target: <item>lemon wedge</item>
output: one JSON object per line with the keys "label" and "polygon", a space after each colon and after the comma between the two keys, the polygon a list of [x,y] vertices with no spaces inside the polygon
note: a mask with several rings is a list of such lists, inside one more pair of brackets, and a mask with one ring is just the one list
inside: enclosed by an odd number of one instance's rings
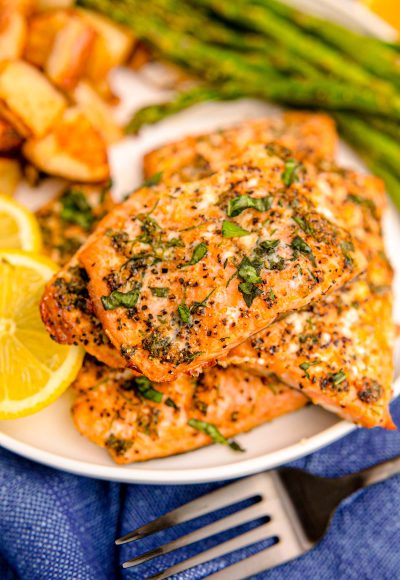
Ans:
{"label": "lemon wedge", "polygon": [[57,270],[57,266],[48,259],[28,252],[13,250],[0,250],[0,419],[11,419],[34,413],[52,402],[62,394],[75,378],[82,364],[84,352],[80,347],[60,345],[51,339],[42,322],[39,310],[39,305],[45,284]]}
{"label": "lemon wedge", "polygon": [[33,214],[19,203],[4,195],[0,195],[0,249],[6,248],[11,249],[20,249],[35,252],[40,252],[42,245],[40,228]]}

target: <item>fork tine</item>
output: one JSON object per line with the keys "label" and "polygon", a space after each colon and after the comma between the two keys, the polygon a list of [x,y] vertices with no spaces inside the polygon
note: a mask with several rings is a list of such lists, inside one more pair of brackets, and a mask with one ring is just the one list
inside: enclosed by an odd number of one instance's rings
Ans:
{"label": "fork tine", "polygon": [[278,543],[266,548],[254,555],[244,559],[230,566],[226,567],[222,570],[211,575],[207,576],[207,580],[243,580],[279,565],[283,564],[303,554],[303,550],[298,547],[297,549],[288,547],[285,542],[278,541]]}
{"label": "fork tine", "polygon": [[167,569],[160,573],[151,576],[148,580],[162,580],[180,572],[185,571],[193,567],[252,544],[256,542],[273,536],[269,523],[266,523],[256,528],[224,542],[214,547]]}
{"label": "fork tine", "polygon": [[261,495],[262,485],[262,480],[258,474],[247,479],[245,486],[241,480],[234,483],[216,490],[182,506],[131,532],[126,535],[119,538],[114,542],[118,545],[123,544],[143,538],[149,535],[214,511],[252,497],[256,495]]}
{"label": "fork tine", "polygon": [[184,535],[179,538],[127,561],[123,564],[123,568],[129,568],[152,559],[156,557],[170,552],[184,546],[187,546],[202,539],[210,537],[218,533],[251,521],[259,517],[266,516],[265,506],[262,502],[244,509],[229,516],[220,519],[215,522],[188,534]]}

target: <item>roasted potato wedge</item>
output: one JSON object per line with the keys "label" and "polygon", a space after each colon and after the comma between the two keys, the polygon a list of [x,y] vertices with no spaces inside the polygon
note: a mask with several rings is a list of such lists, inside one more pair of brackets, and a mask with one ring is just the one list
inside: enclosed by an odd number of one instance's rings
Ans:
{"label": "roasted potato wedge", "polygon": [[46,12],[34,15],[28,19],[28,27],[27,40],[24,53],[24,58],[29,62],[37,67],[44,68],[53,46],[57,34],[66,25],[69,16],[67,10],[53,10],[55,11]]}
{"label": "roasted potato wedge", "polygon": [[110,174],[108,162],[106,145],[100,134],[93,126],[83,111],[75,107],[66,110],[63,116],[50,133],[41,138],[31,138],[23,145],[23,152],[27,159],[46,173],[85,183],[103,181],[109,178]]}
{"label": "roasted potato wedge", "polygon": [[15,10],[0,10],[0,60],[17,59],[21,57],[23,53],[25,44],[27,37],[27,29],[25,17],[19,12]]}
{"label": "roasted potato wedge", "polygon": [[89,82],[85,81],[80,81],[73,91],[72,96],[75,102],[85,113],[92,124],[99,132],[108,145],[114,143],[122,138],[122,130],[113,118],[113,113],[109,105],[102,98]]}
{"label": "roasted potato wedge", "polygon": [[50,130],[61,116],[66,106],[66,101],[63,95],[55,89],[42,73],[29,64],[20,60],[6,61],[0,69],[0,111],[4,117],[12,123],[22,135],[40,137]]}
{"label": "roasted potato wedge", "polygon": [[84,74],[87,63],[92,60],[91,51],[94,45],[96,34],[92,26],[86,23],[82,18],[71,13],[68,17],[62,29],[58,31],[54,38],[54,42],[46,63],[44,69],[48,76],[56,86],[66,91],[73,89],[73,88]]}
{"label": "roasted potato wedge", "polygon": [[82,19],[88,24],[93,27],[97,34],[90,58],[87,64],[86,72],[87,76],[103,96],[109,96],[110,91],[107,82],[107,75],[111,68],[122,64],[127,60],[131,52],[136,41],[132,33],[127,29],[94,12],[87,10],[79,9],[78,12]]}
{"label": "roasted potato wedge", "polygon": [[4,157],[0,157],[0,194],[3,194],[12,196],[14,193],[22,177],[20,164],[18,160]]}

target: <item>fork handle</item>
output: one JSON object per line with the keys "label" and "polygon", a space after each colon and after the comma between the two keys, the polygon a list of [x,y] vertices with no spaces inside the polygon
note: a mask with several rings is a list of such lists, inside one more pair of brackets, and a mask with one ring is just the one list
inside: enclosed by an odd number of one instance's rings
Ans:
{"label": "fork handle", "polygon": [[386,480],[392,476],[400,473],[400,455],[391,460],[386,461],[364,470],[360,473],[361,479],[361,487],[367,487],[375,483]]}

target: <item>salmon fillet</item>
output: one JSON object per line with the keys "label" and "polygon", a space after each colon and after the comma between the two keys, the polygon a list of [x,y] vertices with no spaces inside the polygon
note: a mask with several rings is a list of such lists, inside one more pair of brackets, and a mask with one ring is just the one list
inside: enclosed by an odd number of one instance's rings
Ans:
{"label": "salmon fillet", "polygon": [[174,184],[201,179],[210,175],[224,166],[227,160],[238,156],[255,143],[265,144],[274,142],[295,152],[296,158],[310,162],[320,159],[333,160],[335,156],[338,138],[334,122],[328,115],[299,112],[288,112],[278,116],[247,121],[228,129],[197,136],[190,136],[176,142],[170,143],[147,154],[144,158],[144,173],[147,178],[161,173],[163,181]]}
{"label": "salmon fillet", "polygon": [[179,374],[192,372],[214,362],[239,343],[265,328],[280,316],[300,308],[341,286],[365,268],[365,261],[349,234],[322,216],[311,203],[309,191],[313,186],[303,165],[299,165],[284,149],[267,146],[255,146],[240,158],[209,178],[172,188],[163,185],[138,191],[107,217],[107,231],[103,225],[78,254],[78,260],[89,276],[89,292],[97,315],[110,339],[130,365],[154,381],[161,382],[175,379]]}
{"label": "salmon fillet", "polygon": [[[145,158],[145,172],[148,176],[163,170],[166,178],[175,170],[178,175],[174,179],[178,180],[185,176],[178,174],[186,163],[188,167],[199,156],[207,156],[207,164],[215,163],[216,169],[231,156],[240,152],[256,139],[266,143],[277,137],[281,144],[292,147],[302,158],[308,155],[312,158],[322,155],[332,159],[337,143],[337,136],[333,121],[325,115],[320,115],[292,112],[279,117],[244,122],[236,127],[201,137],[191,137],[173,145],[173,152],[167,147],[150,154]],[[126,362],[110,342],[103,330],[100,322],[94,313],[87,293],[84,289],[86,282],[86,274],[84,269],[79,267],[78,261],[74,257],[48,285],[41,307],[42,317],[54,340],[66,344],[80,344],[91,354],[109,366],[117,368],[125,366]],[[59,221],[52,224],[48,242],[48,250],[58,262],[59,230],[64,227]],[[59,216],[58,205],[49,208],[51,215]],[[199,138],[203,148],[197,153],[194,149]],[[202,176],[201,172],[190,170],[188,174]],[[166,165],[173,160],[176,164]],[[69,230],[74,237],[76,232]],[[84,294],[82,301],[80,293]],[[79,238],[84,241],[83,236]]]}
{"label": "salmon fillet", "polygon": [[394,329],[392,317],[392,270],[385,255],[381,227],[381,215],[386,203],[383,184],[376,178],[342,170],[338,172],[318,173],[317,190],[323,193],[329,216],[341,225],[348,227],[360,244],[368,261],[366,274],[347,284],[343,288],[300,312],[296,312],[271,326],[263,333],[247,341],[229,352],[226,362],[244,365],[248,369],[261,374],[275,373],[288,384],[301,390],[316,404],[321,405],[347,419],[366,427],[382,426],[388,428],[394,427],[388,408],[392,393]]}
{"label": "salmon fillet", "polygon": [[[196,379],[184,375],[172,383],[151,384],[143,378],[136,380],[129,369],[110,369],[92,359],[87,358],[73,386],[77,394],[72,409],[74,423],[79,432],[94,443],[106,449],[116,463],[123,464],[168,456],[193,450],[208,445],[218,438],[218,432],[227,439],[302,407],[307,403],[307,399],[301,392],[293,390],[271,377],[260,377],[234,367],[224,369],[217,367],[208,370]],[[213,437],[198,429],[209,431]]]}
{"label": "salmon fillet", "polygon": [[114,206],[109,189],[109,184],[93,186],[78,184],[74,184],[67,187],[59,194],[36,212],[36,216],[42,232],[44,253],[54,261],[61,266],[65,265],[86,240],[97,224]]}

